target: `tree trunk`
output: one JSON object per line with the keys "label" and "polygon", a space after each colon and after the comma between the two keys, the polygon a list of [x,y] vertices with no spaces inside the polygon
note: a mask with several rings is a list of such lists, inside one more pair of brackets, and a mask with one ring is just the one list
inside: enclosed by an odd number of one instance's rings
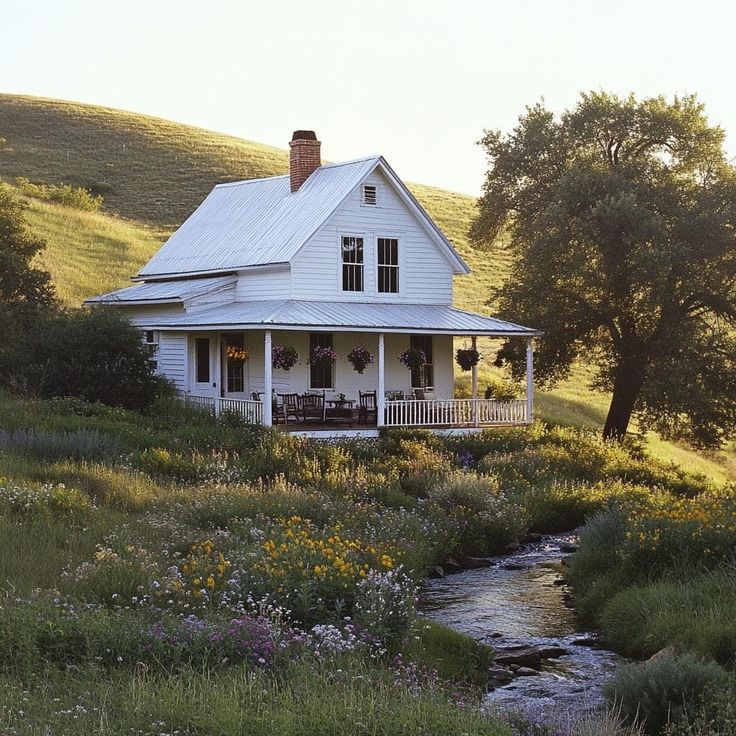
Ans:
{"label": "tree trunk", "polygon": [[620,441],[625,437],[634,407],[644,383],[646,376],[645,362],[638,357],[629,356],[622,358],[616,373],[612,398],[602,435],[605,440]]}

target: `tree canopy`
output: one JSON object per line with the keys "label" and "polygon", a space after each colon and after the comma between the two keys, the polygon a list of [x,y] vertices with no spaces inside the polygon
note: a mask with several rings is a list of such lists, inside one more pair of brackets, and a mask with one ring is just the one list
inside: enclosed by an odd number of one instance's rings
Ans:
{"label": "tree canopy", "polygon": [[[471,237],[477,247],[498,247],[498,236],[505,230],[514,259],[511,277],[498,293],[501,316],[544,330],[537,349],[537,376],[548,385],[566,376],[577,359],[597,366],[596,387],[613,392],[603,436],[622,438],[634,412],[642,424],[669,436],[683,436],[700,445],[715,447],[736,424],[736,342],[732,329],[736,320],[736,174],[723,151],[724,131],[709,124],[703,107],[693,95],[668,101],[661,97],[640,100],[599,93],[583,94],[577,106],[557,117],[540,103],[527,109],[510,135],[488,130],[481,142],[489,158],[489,167]],[[499,362],[508,361],[516,372],[523,370],[522,346],[509,342],[499,352]]]}
{"label": "tree canopy", "polygon": [[0,182],[0,375],[6,375],[18,358],[18,344],[40,315],[46,313],[54,307],[56,302],[49,273],[32,266],[33,259],[45,246],[44,242],[34,237],[27,228],[23,214],[23,205],[13,193],[10,187]]}

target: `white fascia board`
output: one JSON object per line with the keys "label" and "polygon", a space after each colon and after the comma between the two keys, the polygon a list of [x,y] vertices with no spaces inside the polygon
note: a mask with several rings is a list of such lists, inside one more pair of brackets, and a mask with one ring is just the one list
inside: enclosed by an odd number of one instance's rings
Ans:
{"label": "white fascia board", "polygon": [[398,194],[424,227],[430,236],[440,247],[446,258],[454,268],[457,275],[467,275],[471,273],[471,269],[465,262],[460,255],[412,193],[384,158],[380,157],[380,165]]}
{"label": "white fascia board", "polygon": [[150,323],[149,328],[164,331],[189,332],[247,330],[266,330],[304,332],[348,332],[404,334],[421,334],[463,336],[480,336],[501,338],[510,337],[537,337],[544,334],[538,331],[521,331],[505,332],[486,330],[447,330],[415,328],[342,326],[286,325],[282,325],[274,323],[256,323],[252,324],[244,323],[231,324],[224,323],[218,324],[208,323],[184,325],[167,325],[163,323]]}

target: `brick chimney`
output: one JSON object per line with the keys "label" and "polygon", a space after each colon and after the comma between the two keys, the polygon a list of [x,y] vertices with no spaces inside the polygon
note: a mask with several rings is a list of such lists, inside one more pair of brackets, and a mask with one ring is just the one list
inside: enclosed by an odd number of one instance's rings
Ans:
{"label": "brick chimney", "polygon": [[290,143],[290,186],[292,192],[296,192],[313,172],[321,165],[320,149],[321,143],[317,139],[314,131],[298,130],[293,133]]}

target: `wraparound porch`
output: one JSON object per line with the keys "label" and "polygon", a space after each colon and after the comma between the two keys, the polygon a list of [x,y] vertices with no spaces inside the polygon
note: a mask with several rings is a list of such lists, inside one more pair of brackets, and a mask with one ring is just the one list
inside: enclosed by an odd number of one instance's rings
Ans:
{"label": "wraparound porch", "polygon": [[[278,422],[291,432],[374,432],[383,427],[428,427],[438,431],[524,424],[533,421],[533,338],[540,334],[534,329],[445,305],[340,301],[334,302],[278,300],[233,302],[138,325],[160,337],[159,371],[172,378],[189,400],[206,406],[215,414],[234,412],[248,421],[270,426]],[[479,337],[523,340],[526,345],[526,378],[523,396],[509,400],[479,395],[476,342]],[[455,360],[465,370],[472,370],[472,388],[470,398],[455,398]],[[455,338],[464,340],[463,361],[455,349]],[[475,362],[466,359],[472,352]]]}
{"label": "wraparound porch", "polygon": [[[454,399],[454,355],[451,335],[432,342],[432,336],[425,336],[432,351],[432,371],[421,374],[436,377],[436,385],[397,391],[397,365],[387,370],[387,343],[395,351],[409,341],[409,335],[343,333],[350,340],[346,344],[370,345],[375,340],[377,363],[356,382],[333,383],[329,389],[313,389],[304,374],[310,371],[309,365],[293,368],[287,384],[282,371],[276,371],[273,366],[274,330],[250,331],[248,344],[253,349],[253,337],[262,337],[262,374],[252,382],[237,386],[245,396],[228,395],[228,377],[232,378],[232,371],[225,351],[227,336],[233,336],[231,332],[212,335],[214,375],[221,380],[218,396],[217,380],[212,382],[213,390],[204,395],[198,392],[196,381],[190,382],[192,390],[182,393],[185,399],[212,412],[216,416],[234,414],[253,424],[278,425],[291,432],[319,436],[375,435],[381,427],[422,427],[440,431],[461,429],[467,431],[485,427],[522,425],[533,422],[533,359],[532,338],[527,338],[527,372],[524,398],[504,400],[478,397],[477,365],[472,367],[472,397]],[[202,362],[195,353],[200,332],[189,336],[192,371]],[[308,414],[302,410],[302,400],[308,400],[312,409]],[[359,387],[352,396],[347,385]],[[298,336],[291,332],[289,339],[298,343]],[[306,389],[300,393],[293,392],[298,385]],[[411,372],[401,365],[401,370],[408,376]],[[392,377],[387,390],[387,374]],[[471,341],[474,348],[477,341],[473,335]],[[249,391],[255,384],[261,390]],[[284,334],[276,333],[282,343]],[[251,376],[256,372],[251,365]],[[274,373],[281,374],[276,381]]]}

